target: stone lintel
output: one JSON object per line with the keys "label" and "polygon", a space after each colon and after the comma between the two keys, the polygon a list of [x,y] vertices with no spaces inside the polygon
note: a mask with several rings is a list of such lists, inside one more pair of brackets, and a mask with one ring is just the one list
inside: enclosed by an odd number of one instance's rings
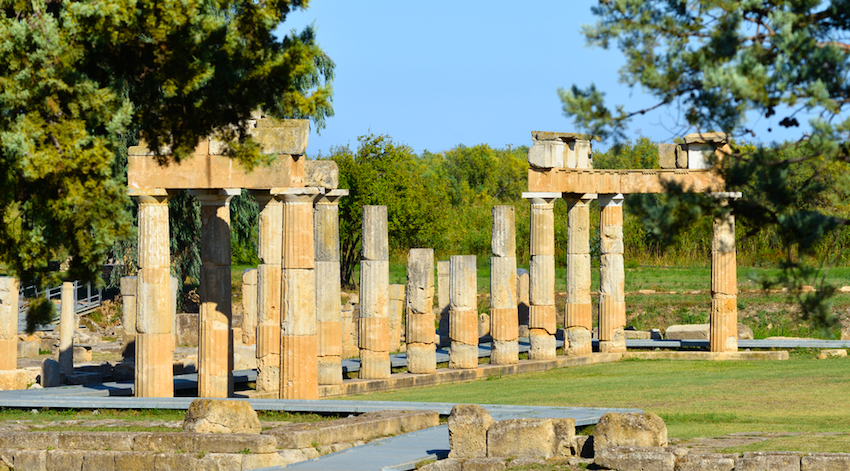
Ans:
{"label": "stone lintel", "polygon": [[532,139],[535,141],[560,140],[566,142],[581,140],[589,141],[594,139],[598,142],[602,141],[601,137],[596,135],[576,133],[566,133],[542,131],[532,131]]}
{"label": "stone lintel", "polygon": [[128,195],[132,197],[159,196],[171,196],[168,190],[164,188],[146,188],[140,189],[128,188]]}
{"label": "stone lintel", "polygon": [[128,189],[132,191],[151,188],[184,189],[243,188],[252,189],[265,189],[279,187],[303,186],[304,166],[304,159],[296,159],[289,155],[281,155],[267,167],[257,166],[250,173],[237,161],[227,156],[198,154],[182,159],[179,163],[171,162],[164,166],[159,163],[154,155],[128,155]]}
{"label": "stone lintel", "polygon": [[729,141],[730,139],[730,135],[723,132],[710,132],[702,133],[698,132],[685,135],[683,138],[686,144],[699,144],[706,143],[718,145],[718,146]]}
{"label": "stone lintel", "polygon": [[683,188],[685,192],[702,193],[710,193],[725,190],[725,182],[721,175],[712,169],[668,169],[614,170],[582,169],[551,169],[543,173],[530,169],[529,174],[529,194],[555,192],[577,194],[613,194],[666,193],[668,184],[674,184]]}

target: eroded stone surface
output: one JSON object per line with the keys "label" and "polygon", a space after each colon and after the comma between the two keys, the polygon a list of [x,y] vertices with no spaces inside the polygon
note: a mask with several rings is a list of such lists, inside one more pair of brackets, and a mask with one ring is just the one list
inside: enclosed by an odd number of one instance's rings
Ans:
{"label": "eroded stone surface", "polygon": [[192,403],[186,413],[186,417],[182,429],[187,432],[210,433],[260,433],[261,425],[257,414],[247,401],[196,399]]}
{"label": "eroded stone surface", "polygon": [[494,420],[484,408],[473,404],[459,404],[454,406],[448,419],[448,424],[450,448],[449,458],[468,458],[487,457],[487,430],[493,425]]}
{"label": "eroded stone surface", "polygon": [[637,447],[661,447],[667,445],[667,431],[666,426],[660,417],[651,413],[605,413],[594,429],[594,451],[598,454],[600,450],[612,447],[622,447],[626,446]]}

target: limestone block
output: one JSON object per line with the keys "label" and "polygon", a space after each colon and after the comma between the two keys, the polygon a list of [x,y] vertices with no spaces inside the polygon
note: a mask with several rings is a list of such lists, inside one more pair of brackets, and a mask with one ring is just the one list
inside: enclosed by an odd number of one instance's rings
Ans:
{"label": "limestone block", "polygon": [[449,314],[450,320],[450,330],[449,335],[453,342],[456,341],[472,345],[477,345],[478,341],[478,320],[477,312],[472,309],[452,309]]}
{"label": "limestone block", "polygon": [[582,169],[588,169],[592,168],[591,155],[591,145],[590,140],[582,139],[577,139],[577,140],[569,144],[569,147],[567,159],[571,164],[573,155],[575,155],[575,168]]}
{"label": "limestone block", "polygon": [[601,230],[600,251],[604,254],[617,254],[622,255],[624,252],[623,236],[622,217],[622,207],[612,207],[605,210],[613,213],[619,210],[620,214],[620,224],[606,225],[602,225]]}
{"label": "limestone block", "polygon": [[55,448],[62,450],[105,450],[109,449],[115,451],[132,451],[134,444],[134,436],[130,433],[96,432],[84,432],[66,431],[58,434]]}
{"label": "limestone block", "polygon": [[431,463],[419,468],[420,471],[462,471],[463,461],[457,459],[450,458],[444,459]]}
{"label": "limestone block", "polygon": [[242,456],[242,470],[249,470],[274,467],[282,467],[286,464],[283,458],[277,453],[253,453]]}
{"label": "limestone block", "polygon": [[568,215],[567,232],[568,236],[567,245],[567,254],[588,254],[590,250],[589,245],[590,219],[588,200],[578,199],[567,200],[568,206]]}
{"label": "limestone block", "polygon": [[554,336],[543,329],[531,328],[529,330],[529,340],[530,346],[528,355],[530,360],[551,360],[556,358],[556,340]]}
{"label": "limestone block", "polygon": [[281,336],[316,335],[315,294],[315,271],[311,269],[289,269],[282,269]]}
{"label": "limestone block", "polygon": [[496,308],[508,308],[517,306],[516,291],[516,257],[490,257],[491,272],[490,279],[490,306]]}
{"label": "limestone block", "polygon": [[665,332],[665,338],[669,340],[708,340],[710,324],[690,324],[688,325],[672,325],[667,328]]}
{"label": "limestone block", "polygon": [[537,204],[532,199],[531,210],[530,254],[533,256],[538,255],[554,255],[554,222],[553,203]]}
{"label": "limestone block", "polygon": [[17,458],[15,464],[15,469],[27,469],[43,471],[44,470],[81,470],[84,457],[91,452],[76,450],[49,450],[46,454],[44,461],[39,460],[39,465],[32,467],[19,463]]}
{"label": "limestone block", "polygon": [[360,294],[360,317],[377,317],[388,318],[389,286],[389,261],[379,261],[361,260],[361,267]]}
{"label": "limestone block", "polygon": [[604,469],[633,470],[674,471],[676,464],[676,456],[674,453],[660,449],[647,448],[641,447],[634,449],[626,447],[599,449],[595,452],[594,463]]}
{"label": "limestone block", "polygon": [[448,419],[448,424],[450,448],[449,458],[474,458],[487,456],[487,431],[494,424],[494,420],[484,408],[473,404],[459,404],[454,406]]}
{"label": "limestone block", "polygon": [[314,207],[314,231],[315,261],[339,262],[340,245],[339,236],[339,205],[334,203],[317,203]]}
{"label": "limestone block", "polygon": [[801,457],[800,471],[838,471],[850,469],[850,453],[819,453]]}
{"label": "limestone block", "polygon": [[[25,358],[33,358],[39,356],[39,351],[40,341],[36,340],[27,341],[19,340],[17,343],[17,353],[18,357]],[[11,345],[16,341],[10,341]]]}
{"label": "limestone block", "polygon": [[615,328],[610,333],[608,338],[604,339],[602,338],[602,334],[600,333],[599,349],[600,353],[624,353],[627,351],[624,332],[622,328]]}
{"label": "limestone block", "polygon": [[677,168],[676,161],[678,144],[662,143],[664,144],[658,144],[658,159],[660,168],[665,169],[673,169]]}
{"label": "limestone block", "polygon": [[266,192],[261,195],[255,193],[255,198],[259,205],[260,210],[258,220],[258,231],[259,235],[258,252],[258,256],[262,264],[270,264],[279,265],[282,257],[283,213],[283,204],[281,200]]}
{"label": "limestone block", "polygon": [[431,343],[412,343],[408,342],[407,347],[407,368],[409,373],[422,374],[433,374],[436,370],[436,353],[435,346],[433,342],[433,334]]}
{"label": "limestone block", "polygon": [[487,430],[487,457],[530,457],[548,459],[554,456],[553,448],[555,437],[552,419],[512,419],[494,422]]}
{"label": "limestone block", "polygon": [[494,340],[502,340],[509,341],[516,340],[518,336],[518,310],[515,308],[500,309],[490,308],[490,334]]}
{"label": "limestone block", "polygon": [[496,340],[494,339],[492,343],[492,347],[490,359],[490,364],[497,365],[509,365],[518,363],[518,344],[517,340]]}
{"label": "limestone block", "polygon": [[199,330],[199,314],[195,313],[180,313],[176,315],[177,327],[177,346],[198,346]]}
{"label": "limestone block", "polygon": [[329,261],[316,261],[315,266],[316,288],[316,316],[318,321],[335,322],[341,322],[340,285],[340,266],[339,262]]}
{"label": "limestone block", "polygon": [[735,459],[730,455],[726,455],[718,453],[689,453],[688,455],[682,456],[676,466],[676,471],[733,471],[735,467]]}
{"label": "limestone block", "polygon": [[433,313],[429,314],[418,314],[408,313],[406,327],[406,340],[408,344],[413,343],[433,343],[434,339],[434,325],[435,317]]}
{"label": "limestone block", "polygon": [[568,303],[583,304],[589,304],[591,301],[590,291],[591,271],[591,259],[589,254],[567,254],[567,278],[566,282],[567,294],[566,298]]}
{"label": "limestone block", "polygon": [[163,334],[140,334],[136,335],[135,382],[135,396],[140,397],[173,397],[173,337],[171,333]]}
{"label": "limestone block", "polygon": [[125,452],[115,454],[115,465],[117,470],[125,471],[144,471],[154,469],[156,458],[156,454],[147,452]]}
{"label": "limestone block", "polygon": [[317,331],[319,346],[318,356],[338,356],[342,355],[342,340],[343,336],[342,329],[342,321],[317,321]]}
{"label": "limestone block", "polygon": [[791,452],[745,452],[742,457],[736,459],[735,471],[753,471],[760,470],[783,471],[797,471],[801,469],[801,453]]}
{"label": "limestone block", "polygon": [[280,394],[280,399],[318,399],[318,374],[317,351],[317,340],[315,335],[303,335],[299,336],[289,335],[281,335]]}
{"label": "limestone block", "polygon": [[555,457],[562,457],[564,458],[572,456],[572,448],[575,442],[575,418],[557,418],[552,420],[554,436],[553,445],[552,449]]}
{"label": "limestone block", "polygon": [[88,362],[92,361],[92,351],[91,347],[86,347],[74,346],[72,355],[74,363],[81,363]]}
{"label": "limestone block", "polygon": [[498,257],[516,257],[515,213],[514,207],[509,205],[493,206],[493,223],[491,235],[491,251],[493,256]]}
{"label": "limestone block", "polygon": [[842,358],[847,357],[847,349],[822,349],[816,359],[838,358]]}
{"label": "limestone block", "polygon": [[363,206],[362,233],[362,260],[377,261],[389,261],[388,246],[387,206]]}
{"label": "limestone block", "polygon": [[529,324],[528,323],[530,329],[540,329],[545,330],[549,335],[554,335],[556,330],[556,313],[554,305],[536,305],[532,304],[530,307]]}
{"label": "limestone block", "polygon": [[389,352],[390,347],[389,330],[389,323],[387,318],[369,318],[360,316],[359,320],[360,326],[359,345],[360,349],[364,349],[374,351]]}
{"label": "limestone block", "polygon": [[416,314],[433,314],[434,278],[434,262],[433,249],[423,248],[415,248],[409,250],[407,261],[407,272],[406,305],[409,312]]}
{"label": "limestone block", "polygon": [[554,255],[532,255],[530,262],[530,282],[529,297],[531,305],[555,305],[555,300],[554,290],[555,282],[555,262]]}
{"label": "limestone block", "polygon": [[712,168],[714,156],[714,147],[708,144],[689,143],[687,146],[688,160],[688,169],[707,169]]}
{"label": "limestone block", "polygon": [[4,370],[0,371],[0,391],[11,390],[20,390],[27,389],[29,380],[29,377],[26,370],[11,369],[13,370]]}
{"label": "limestone block", "polygon": [[286,269],[310,269],[314,268],[315,255],[314,242],[313,211],[312,197],[302,196],[296,196],[292,201],[284,200],[282,213],[283,229],[283,242],[281,248],[281,268]]}
{"label": "limestone block", "polygon": [[594,451],[597,457],[601,450],[613,447],[662,447],[667,445],[667,429],[662,419],[653,413],[605,413],[594,428]]}
{"label": "limestone block", "polygon": [[[172,334],[171,302],[170,298],[171,292],[171,282],[170,267],[166,266],[161,267],[141,268],[138,272],[138,287],[136,329],[138,334]],[[165,241],[166,247],[171,242]]]}
{"label": "limestone block", "polygon": [[233,370],[242,370],[257,369],[256,345],[239,345],[233,347]]}
{"label": "limestone block", "polygon": [[257,301],[258,305],[257,318],[258,324],[268,323],[275,324],[280,324],[281,278],[281,269],[279,264],[260,264],[257,269],[258,271],[258,288]]}
{"label": "limestone block", "polygon": [[459,342],[453,340],[451,344],[449,353],[450,355],[448,367],[452,369],[474,369],[478,367],[478,346]]}
{"label": "limestone block", "polygon": [[195,399],[187,410],[183,425],[183,432],[210,433],[260,433],[262,428],[257,414],[247,401],[199,399]]}
{"label": "limestone block", "polygon": [[304,162],[304,169],[305,173],[304,182],[304,186],[311,187],[318,187],[328,189],[334,189],[338,188],[339,180],[339,169],[337,163],[331,160],[312,160]]}
{"label": "limestone block", "polygon": [[8,340],[0,340],[0,371],[13,370],[17,367],[17,339],[12,339]]}
{"label": "limestone block", "polygon": [[[280,120],[269,117],[263,117],[255,121],[255,127],[248,126],[247,131],[258,144],[263,154],[281,154],[300,155],[304,153],[308,144],[309,130],[309,119],[290,119]],[[212,142],[210,152],[213,153]]]}
{"label": "limestone block", "polygon": [[450,305],[452,310],[473,310],[477,309],[477,291],[476,260],[476,256],[452,256],[450,260],[450,293],[449,291]]}
{"label": "limestone block", "polygon": [[360,366],[359,379],[382,379],[389,378],[391,374],[391,365],[389,355],[387,351],[376,351],[361,349],[360,354]]}
{"label": "limestone block", "polygon": [[565,165],[565,145],[563,141],[558,141],[553,140],[549,141],[536,141],[529,149],[527,155],[527,160],[530,166],[536,168],[563,168]]}

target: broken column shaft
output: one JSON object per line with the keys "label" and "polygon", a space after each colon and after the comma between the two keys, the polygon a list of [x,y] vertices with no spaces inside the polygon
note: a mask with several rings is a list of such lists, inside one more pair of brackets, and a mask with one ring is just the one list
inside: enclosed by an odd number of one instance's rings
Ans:
{"label": "broken column shaft", "polygon": [[415,248],[409,251],[407,262],[406,331],[405,337],[407,344],[406,352],[408,373],[433,374],[436,369],[435,332],[434,328],[435,318],[433,307],[434,285],[434,254],[433,249]]}
{"label": "broken column shaft", "polygon": [[389,265],[387,211],[387,206],[364,206],[362,221],[362,243],[360,286],[360,329],[359,336],[360,358],[360,379],[379,379],[388,378],[391,373],[389,354],[389,321],[388,317],[389,287]]}
{"label": "broken column shaft", "polygon": [[728,213],[714,219],[714,227],[712,245],[711,276],[711,296],[712,294],[710,321],[710,351],[715,352],[734,352],[738,350],[737,327],[737,289],[735,224],[734,215]]}
{"label": "broken column shaft", "polygon": [[281,201],[266,191],[251,192],[259,204],[258,256],[261,261],[257,268],[257,323],[256,338],[257,378],[256,387],[257,391],[277,391],[280,386],[280,348],[281,344],[280,331],[281,274],[282,214],[283,206]]}
{"label": "broken column shaft", "polygon": [[490,332],[493,340],[490,364],[513,364],[518,362],[518,320],[516,276],[517,263],[516,258],[515,213],[513,206],[494,206],[493,211],[493,221],[491,241],[490,320]]}
{"label": "broken column shaft", "polygon": [[332,190],[317,199],[314,205],[314,232],[316,279],[316,309],[318,344],[318,383],[321,385],[342,383],[342,320],[340,278],[339,202],[340,198],[348,194],[348,190]]}
{"label": "broken column shaft", "polygon": [[589,238],[590,226],[589,203],[596,195],[570,195],[566,200],[568,207],[568,232],[566,268],[566,281],[567,291],[565,307],[565,352],[566,356],[587,355],[592,354],[592,311],[590,291],[591,285],[591,268]]}
{"label": "broken column shaft", "polygon": [[477,282],[476,265],[476,256],[450,256],[450,308],[449,335],[451,340],[449,368],[472,369],[478,366]]}
{"label": "broken column shaft", "polygon": [[554,359],[556,355],[556,325],[554,283],[555,273],[554,226],[554,203],[561,195],[557,193],[523,193],[524,198],[529,199],[531,206],[530,231],[530,277],[529,339],[530,343],[529,359],[540,360]]}
{"label": "broken column shaft", "polygon": [[626,319],[625,311],[623,223],[623,209],[622,205],[624,198],[622,194],[614,195],[599,195],[599,201],[601,208],[600,237],[600,277],[599,300],[599,351],[603,353],[621,353],[626,351],[624,330]]}

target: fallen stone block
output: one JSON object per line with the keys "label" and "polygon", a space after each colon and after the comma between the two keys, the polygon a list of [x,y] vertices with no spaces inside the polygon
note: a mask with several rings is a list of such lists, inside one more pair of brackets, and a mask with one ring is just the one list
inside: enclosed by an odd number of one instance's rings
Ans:
{"label": "fallen stone block", "polygon": [[838,358],[842,358],[847,357],[847,349],[823,349],[818,355],[817,359]]}
{"label": "fallen stone block", "polygon": [[450,449],[449,458],[468,458],[487,457],[487,430],[494,424],[494,420],[484,408],[473,404],[459,404],[454,406],[448,419]]}
{"label": "fallen stone block", "polygon": [[73,361],[76,363],[83,363],[92,361],[92,347],[89,345],[83,346],[79,346],[75,345],[73,348]]}
{"label": "fallen stone block", "polygon": [[245,433],[260,434],[262,428],[257,414],[247,401],[200,399],[196,399],[191,404],[186,414],[182,429],[186,432],[209,433]]}
{"label": "fallen stone block", "polygon": [[36,358],[39,354],[40,340],[33,340],[27,341],[19,340],[17,343],[17,354],[19,358]]}
{"label": "fallen stone block", "polygon": [[675,471],[677,458],[674,453],[658,447],[613,447],[602,449],[596,449],[594,463],[602,468],[623,471]]}
{"label": "fallen stone block", "polygon": [[555,437],[552,419],[511,419],[494,422],[488,429],[486,433],[487,439],[487,457],[530,457],[548,459],[554,456],[553,448]]}
{"label": "fallen stone block", "polygon": [[662,447],[667,445],[667,431],[666,426],[660,417],[651,413],[605,413],[594,428],[594,452],[597,457],[599,451],[611,447]]}

